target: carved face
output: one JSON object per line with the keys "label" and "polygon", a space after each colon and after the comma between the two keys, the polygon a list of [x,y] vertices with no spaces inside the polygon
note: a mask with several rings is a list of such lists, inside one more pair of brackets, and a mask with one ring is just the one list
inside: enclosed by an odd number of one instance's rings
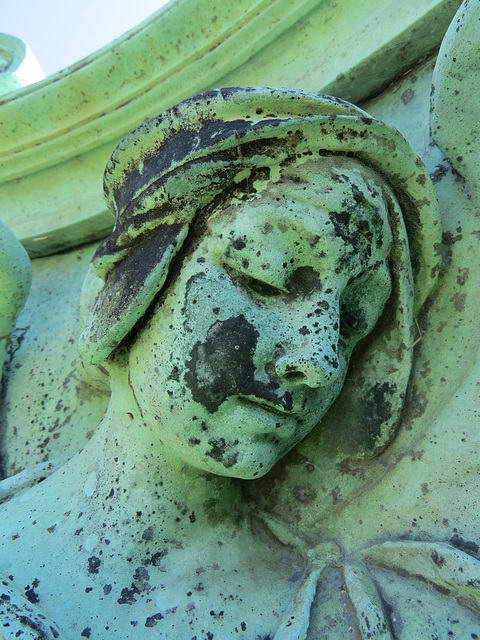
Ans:
{"label": "carved face", "polygon": [[208,218],[205,232],[184,261],[181,269],[133,346],[130,355],[130,380],[145,420],[151,424],[170,453],[199,468],[223,475],[252,479],[265,473],[317,424],[341,391],[353,346],[373,329],[392,290],[387,261],[391,244],[391,232],[379,182],[372,172],[350,159],[326,158],[315,164],[315,174],[304,169],[301,176],[292,174],[241,201],[234,201]]}

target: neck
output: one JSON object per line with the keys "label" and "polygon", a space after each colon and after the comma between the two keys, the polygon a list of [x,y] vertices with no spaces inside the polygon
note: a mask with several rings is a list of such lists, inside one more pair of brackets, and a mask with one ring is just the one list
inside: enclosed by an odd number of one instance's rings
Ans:
{"label": "neck", "polygon": [[112,372],[112,397],[107,411],[94,436],[82,452],[72,463],[77,485],[82,492],[81,497],[85,511],[98,516],[101,502],[102,516],[106,520],[130,521],[146,528],[161,524],[162,537],[179,539],[196,538],[201,527],[204,532],[206,527],[216,536],[215,528],[225,526],[230,529],[244,519],[239,480],[217,476],[195,469],[166,451],[157,433],[145,424],[129,384],[127,370],[116,366]]}

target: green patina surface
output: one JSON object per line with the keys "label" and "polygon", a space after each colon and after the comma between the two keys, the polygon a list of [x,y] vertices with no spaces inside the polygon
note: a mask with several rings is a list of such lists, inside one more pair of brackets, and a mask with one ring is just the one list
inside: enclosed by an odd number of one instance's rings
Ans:
{"label": "green patina surface", "polygon": [[[471,43],[478,40],[477,6],[467,2],[454,20],[440,51],[363,106],[372,116],[398,128],[427,166],[439,204],[443,236],[430,255],[422,249],[438,242],[438,225],[417,244],[418,224],[406,222],[417,290],[422,290],[412,323],[411,288],[386,303],[381,321],[351,363],[340,399],[311,433],[263,477],[243,484],[224,476],[261,476],[286,441],[288,449],[298,439],[287,428],[279,442],[251,438],[252,457],[234,427],[252,428],[254,414],[267,431],[270,417],[271,395],[255,408],[251,380],[270,385],[268,345],[292,340],[302,350],[295,363],[277,350],[285,384],[298,389],[320,377],[313,317],[300,320],[310,294],[333,309],[317,342],[332,361],[334,307],[321,291],[343,285],[341,275],[319,292],[319,278],[305,268],[321,263],[302,213],[311,201],[300,198],[299,181],[316,182],[314,201],[327,198],[325,187],[341,170],[360,191],[362,182],[394,185],[389,161],[397,168],[411,152],[386,146],[383,159],[369,160],[366,175],[354,164],[365,156],[330,164],[333,156],[285,176],[271,162],[269,175],[244,170],[225,208],[226,218],[214,214],[195,228],[208,234],[198,243],[189,236],[184,268],[167,282],[174,285],[133,342],[124,343],[108,367],[113,395],[107,410],[109,379],[105,366],[82,365],[75,344],[102,283],[92,276],[84,287],[81,313],[78,307],[83,278],[96,245],[33,261],[33,290],[16,323],[4,370],[1,427],[3,473],[25,472],[0,483],[0,499],[19,493],[2,507],[0,575],[4,576],[0,620],[18,624],[20,609],[30,622],[11,628],[54,637],[57,624],[66,637],[105,638],[105,626],[118,637],[143,637],[152,630],[170,638],[215,637],[302,639],[480,637],[478,479],[478,275],[480,224],[476,179],[478,71]],[[196,3],[179,2],[79,68],[12,96],[3,104],[6,140],[19,142],[13,163],[5,144],[5,176],[18,176],[1,185],[8,207],[4,217],[33,255],[46,255],[104,237],[112,228],[101,197],[101,171],[115,143],[133,126],[194,91],[218,84],[271,84],[338,91],[340,96],[364,101],[439,45],[457,3],[439,2],[415,6],[373,2],[337,9],[330,3],[303,3],[296,14],[277,2],[195,14]],[[364,388],[366,376],[384,384],[402,360],[414,363],[398,431],[369,451],[367,422],[348,424],[350,389]],[[181,38],[171,29],[161,72],[146,63],[142,47],[156,57],[152,36],[189,8],[199,25],[217,15],[215,27]],[[372,318],[384,308],[379,288],[368,284],[343,296],[344,318],[361,309],[362,293],[372,304]],[[367,419],[385,414],[388,397],[373,389],[364,398]],[[107,79],[103,70],[127,54],[145,62],[145,74],[132,74],[120,63]],[[242,132],[224,147],[238,163],[249,157]],[[21,106],[30,105],[32,136],[25,121],[14,135],[9,128]],[[289,252],[303,278],[295,279],[277,259],[280,251]],[[77,616],[54,609],[66,592],[74,594]],[[173,422],[162,437],[162,416],[174,407],[189,417]],[[389,264],[395,291],[407,256],[405,252]],[[421,171],[409,175],[418,201],[428,180]],[[20,295],[2,300],[10,327]],[[42,115],[39,102],[58,104],[54,124]],[[282,216],[267,210],[277,196],[290,203]],[[344,41],[348,18],[365,37]],[[106,91],[95,96],[88,90],[82,106],[76,93],[96,84]],[[148,195],[136,194],[139,213],[150,208]],[[24,292],[28,287],[28,264],[17,249],[22,268]],[[398,359],[398,335],[407,349],[415,343],[420,331],[422,340]],[[327,267],[335,271],[335,258],[350,253],[339,244]],[[234,406],[232,393],[243,385],[244,406]],[[334,218],[330,205],[320,235],[325,237]],[[398,244],[397,214],[390,210],[395,248]],[[222,401],[230,410],[214,424]],[[433,280],[439,284],[419,313]],[[106,279],[115,260],[96,272]],[[348,185],[342,199],[342,211],[354,188]],[[154,386],[160,382],[165,397],[162,406]],[[75,103],[71,120],[60,111]],[[58,565],[59,548],[71,563]],[[414,256],[426,255],[422,272]],[[441,247],[440,271],[433,255]],[[2,235],[9,253],[16,245]],[[107,117],[97,119],[102,102]],[[33,483],[60,468],[43,483]],[[284,410],[290,400],[282,393]],[[244,221],[253,214],[256,225]]]}
{"label": "green patina surface", "polygon": [[28,295],[31,283],[31,267],[29,258],[24,249],[11,231],[0,221],[0,288],[1,292],[0,305],[0,361],[3,363],[9,338],[14,329],[17,317],[25,303]]}
{"label": "green patina surface", "polygon": [[112,149],[128,131],[183,99],[209,87],[230,86],[285,86],[329,93],[358,103],[381,89],[437,48],[457,8],[458,0],[393,1],[371,0],[367,3],[303,0],[292,5],[288,0],[262,0],[212,4],[208,11],[203,0],[183,0],[171,3],[147,21],[106,48],[66,70],[0,101],[0,197],[3,203],[2,217],[34,258],[102,238],[111,230],[112,222],[103,200],[101,176]]}

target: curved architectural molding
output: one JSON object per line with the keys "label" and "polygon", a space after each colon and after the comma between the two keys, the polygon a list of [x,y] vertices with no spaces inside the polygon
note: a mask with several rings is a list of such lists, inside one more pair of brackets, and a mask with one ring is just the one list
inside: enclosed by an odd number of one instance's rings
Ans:
{"label": "curved architectural molding", "polygon": [[30,89],[13,96],[1,105],[2,119],[7,125],[0,130],[0,179],[11,180],[63,161],[120,137],[128,130],[190,94],[200,90],[246,60],[310,11],[319,0],[301,0],[293,4],[287,0],[244,0],[219,4],[206,11],[203,0],[177,0],[109,46]]}
{"label": "curved architectural molding", "polygon": [[329,0],[299,0],[292,5],[288,0],[241,0],[210,4],[207,11],[203,0],[176,0],[104,49],[41,82],[8,95],[0,104],[0,198],[4,204],[1,217],[21,240],[32,257],[49,254],[104,237],[114,223],[104,204],[101,183],[104,166],[115,145],[127,132],[177,102],[208,87],[235,85],[286,86],[329,92],[358,103],[378,91],[438,46],[457,8],[459,0],[435,0],[399,2],[379,0],[357,3],[353,1],[339,4]]}

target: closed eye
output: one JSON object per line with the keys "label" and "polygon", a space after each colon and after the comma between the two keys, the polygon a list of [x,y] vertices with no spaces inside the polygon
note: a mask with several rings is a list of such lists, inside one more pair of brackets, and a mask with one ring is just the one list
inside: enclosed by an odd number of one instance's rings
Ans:
{"label": "closed eye", "polygon": [[265,298],[284,296],[288,295],[288,290],[278,286],[274,285],[252,275],[239,268],[234,262],[234,264],[224,261],[223,266],[224,270],[230,275],[230,277],[248,293]]}
{"label": "closed eye", "polygon": [[270,284],[264,281],[248,275],[242,273],[241,279],[246,288],[261,296],[266,297],[274,297],[284,295],[286,295],[286,291],[280,288]]}

